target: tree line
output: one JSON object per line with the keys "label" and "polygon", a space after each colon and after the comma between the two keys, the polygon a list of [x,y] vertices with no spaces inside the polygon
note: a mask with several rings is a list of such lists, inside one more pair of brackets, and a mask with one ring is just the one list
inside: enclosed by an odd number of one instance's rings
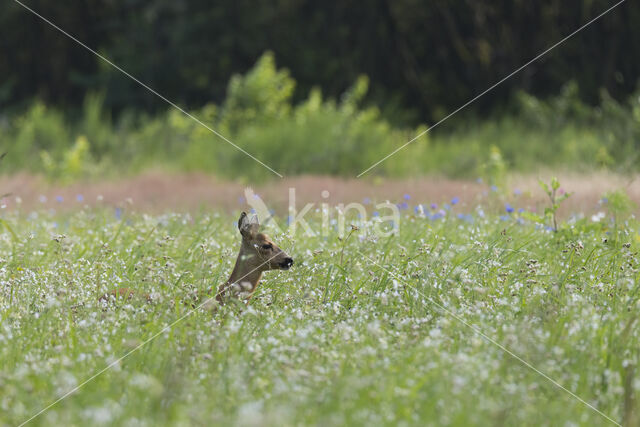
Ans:
{"label": "tree line", "polygon": [[[278,65],[288,68],[297,82],[294,97],[304,97],[316,85],[327,94],[337,97],[363,73],[372,81],[368,101],[377,104],[388,117],[409,123],[438,119],[482,91],[614,4],[614,0],[431,0],[388,0],[319,2],[308,0],[225,0],[213,2],[206,0],[70,0],[56,3],[48,0],[24,0],[24,3],[170,99],[192,109],[224,98],[231,75],[247,71],[265,51],[273,51]],[[72,112],[80,106],[88,92],[104,92],[106,107],[115,112],[130,109],[152,113],[167,109],[163,102],[16,3],[5,2],[0,20],[0,114],[20,109],[37,99]],[[640,69],[640,4],[629,0],[484,97],[473,108],[482,115],[506,107],[514,91],[522,90],[540,97],[555,95],[569,80],[577,83],[582,99],[595,103],[604,89],[615,98],[623,99],[635,90]]]}

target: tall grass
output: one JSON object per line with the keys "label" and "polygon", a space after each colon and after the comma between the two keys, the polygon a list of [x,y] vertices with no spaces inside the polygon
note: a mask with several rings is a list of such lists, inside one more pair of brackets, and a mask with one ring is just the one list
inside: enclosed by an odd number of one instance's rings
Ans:
{"label": "tall grass", "polygon": [[[462,318],[613,419],[630,426],[638,423],[639,304],[638,223],[621,214],[595,222],[585,219],[562,225],[556,234],[514,218],[473,216],[457,219],[452,213],[439,220],[404,214],[399,233],[386,239],[367,235],[367,221],[352,219],[359,228],[352,239],[341,241],[335,231],[325,237],[271,236],[297,260],[292,271],[268,273],[249,308],[199,309],[41,415],[34,424],[179,425],[184,424],[297,425],[301,424],[398,425],[612,425],[609,421],[460,322]],[[28,216],[9,216],[16,235],[0,231],[0,424],[17,425],[190,311],[191,307],[182,303],[192,292],[219,285],[230,271],[239,239],[233,217],[214,215],[127,215],[117,220],[111,211],[83,210],[64,217],[42,212]],[[102,307],[97,296],[120,285],[151,292],[154,304],[133,300]],[[320,228],[320,220],[310,219],[312,227]]]}

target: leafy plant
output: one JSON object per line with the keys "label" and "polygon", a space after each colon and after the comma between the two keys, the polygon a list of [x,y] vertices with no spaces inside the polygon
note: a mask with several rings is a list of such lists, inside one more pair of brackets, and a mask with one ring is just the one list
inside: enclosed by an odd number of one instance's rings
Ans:
{"label": "leafy plant", "polygon": [[489,151],[489,158],[484,167],[484,174],[487,180],[490,185],[499,187],[504,189],[507,167],[500,149],[495,145],[491,145]]}
{"label": "leafy plant", "polygon": [[549,186],[544,182],[540,180],[539,183],[542,189],[544,190],[548,197],[550,202],[550,206],[545,208],[544,215],[551,222],[554,233],[558,231],[558,224],[556,214],[562,202],[570,197],[570,193],[565,192],[560,189],[560,184],[557,178],[553,177]]}
{"label": "leafy plant", "polygon": [[59,160],[55,158],[47,151],[41,151],[41,158],[45,172],[49,178],[56,179],[60,179],[64,181],[70,181],[86,175],[91,168],[90,149],[90,145],[88,140],[84,135],[80,135],[76,140],[73,146],[64,152]]}
{"label": "leafy plant", "polygon": [[621,224],[628,219],[633,210],[637,207],[635,204],[623,190],[616,190],[605,193],[603,200],[612,218],[616,240],[617,240]]}
{"label": "leafy plant", "polygon": [[549,206],[545,207],[543,215],[539,215],[532,212],[524,212],[520,215],[526,219],[545,225],[555,232],[558,232],[558,227],[557,212],[562,202],[569,198],[571,194],[563,191],[560,187],[560,183],[556,177],[553,177],[549,184],[541,180],[539,181],[539,185],[548,197],[550,204]]}
{"label": "leafy plant", "polygon": [[259,59],[253,68],[245,75],[234,75],[229,82],[226,99],[223,108],[222,116],[224,123],[224,128],[234,134],[248,124],[258,122],[265,123],[285,117],[291,109],[291,99],[295,86],[295,80],[290,77],[288,70],[278,70],[275,63],[273,52],[266,52]]}

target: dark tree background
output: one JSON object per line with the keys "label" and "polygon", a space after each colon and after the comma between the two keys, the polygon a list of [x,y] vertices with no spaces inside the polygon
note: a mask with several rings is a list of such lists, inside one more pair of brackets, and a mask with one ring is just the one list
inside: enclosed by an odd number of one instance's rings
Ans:
{"label": "dark tree background", "polygon": [[[255,0],[103,0],[81,1],[23,0],[28,5],[170,99],[191,108],[223,98],[230,75],[246,71],[265,50],[274,50],[278,66],[288,68],[298,83],[297,97],[304,96],[312,86],[320,86],[327,95],[337,96],[361,74],[369,75],[372,83],[369,99],[388,111],[409,111],[403,119],[435,119],[474,96],[612,5],[616,0],[428,0],[347,0],[328,2],[300,0],[259,1]],[[117,111],[128,108],[151,112],[167,108],[164,103],[11,0],[4,0],[0,17],[0,105],[5,112],[20,108],[36,98],[69,110],[77,109],[88,91],[105,91],[107,106]],[[556,93],[563,84],[575,79],[585,100],[595,102],[602,87],[619,99],[635,90],[640,70],[640,3],[629,0],[474,105],[476,112],[485,113],[505,105],[514,91],[521,89],[542,97]]]}

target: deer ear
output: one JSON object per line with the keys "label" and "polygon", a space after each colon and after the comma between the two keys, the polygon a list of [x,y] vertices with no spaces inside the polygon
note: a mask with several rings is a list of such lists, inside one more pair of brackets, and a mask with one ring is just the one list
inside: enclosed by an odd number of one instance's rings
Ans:
{"label": "deer ear", "polygon": [[246,213],[242,212],[238,222],[238,227],[241,234],[244,238],[251,238],[258,232],[259,228],[259,223],[257,218],[258,217],[254,215],[250,220]]}
{"label": "deer ear", "polygon": [[249,222],[247,214],[243,211],[240,216],[239,220],[238,221],[238,229],[242,232],[244,228],[245,228],[248,226]]}

